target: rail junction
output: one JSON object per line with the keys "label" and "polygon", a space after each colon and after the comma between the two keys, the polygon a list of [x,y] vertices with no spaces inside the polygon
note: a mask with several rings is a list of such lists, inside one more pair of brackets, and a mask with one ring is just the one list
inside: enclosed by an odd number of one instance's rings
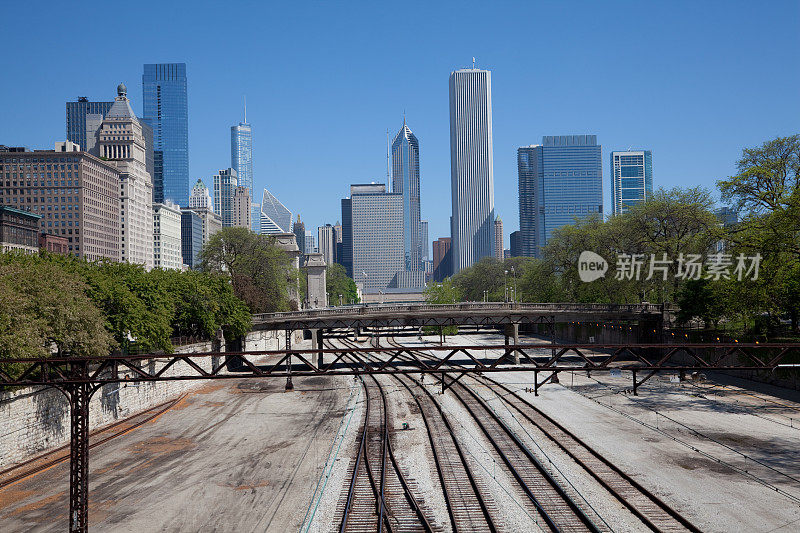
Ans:
{"label": "rail junction", "polygon": [[[543,384],[557,381],[560,372],[632,371],[633,391],[659,372],[751,370],[771,371],[784,366],[793,366],[800,351],[800,344],[767,344],[723,343],[709,344],[648,342],[620,344],[566,343],[556,340],[555,323],[579,320],[640,321],[659,338],[668,309],[648,304],[625,306],[570,304],[457,304],[450,306],[376,306],[254,316],[254,329],[286,331],[286,349],[269,351],[226,351],[176,355],[152,354],[95,358],[69,357],[3,360],[25,370],[15,375],[0,370],[0,386],[40,385],[58,388],[68,397],[70,408],[70,531],[84,532],[88,530],[89,399],[102,386],[109,383],[248,378],[283,378],[290,390],[293,376],[358,375],[380,389],[376,376],[385,375],[399,380],[407,387],[415,387],[415,376],[434,375],[441,381],[442,390],[450,388],[468,408],[478,411],[486,408],[458,381],[466,376],[490,383],[488,375],[494,372],[531,372],[536,393]],[[502,328],[507,341],[496,345],[428,346],[423,352],[392,342],[386,346],[363,346],[348,342],[326,347],[325,335],[341,339],[351,331],[369,333],[378,345],[381,338],[394,337],[400,328],[417,328],[456,325]],[[367,444],[369,434],[378,435],[386,431],[379,419],[386,414],[379,393],[373,392],[370,401],[373,422],[365,425],[362,448],[363,464],[357,462],[350,491],[355,505],[361,494],[391,486],[407,487],[401,473],[391,473],[386,465],[392,461],[392,449],[386,438],[378,451]],[[581,448],[579,439],[565,437],[575,454],[581,455],[581,460],[607,470],[603,481],[623,495],[637,488],[601,464],[603,459]],[[551,333],[551,344],[520,344],[517,339],[519,325],[538,325]],[[291,347],[292,332],[298,330],[310,331],[315,346],[302,351]],[[406,492],[404,498],[422,530],[427,530],[421,504]],[[450,470],[440,473],[443,486],[449,478],[472,478],[451,462]],[[502,432],[502,426],[481,414],[486,434]],[[529,489],[530,501],[547,523],[548,512]],[[564,502],[573,520],[587,526],[587,518]],[[462,456],[455,441],[439,438],[439,444]],[[174,375],[165,372],[180,362],[189,370]],[[379,479],[371,469],[376,457],[381,459]],[[556,432],[564,430],[539,417],[538,421]],[[521,415],[535,418],[529,408],[518,404]],[[530,478],[529,465],[520,469],[519,479]],[[490,516],[488,506],[478,503],[482,516]],[[377,528],[382,529],[384,513],[379,508]],[[514,446],[513,439],[507,436],[499,446]],[[198,361],[213,360],[208,371]],[[420,405],[421,412],[433,412],[434,407]],[[464,519],[451,512],[453,525]],[[446,429],[429,430],[430,434],[442,435]],[[379,506],[387,500],[379,493]],[[470,490],[480,490],[473,482]],[[683,523],[679,529],[692,529]]]}

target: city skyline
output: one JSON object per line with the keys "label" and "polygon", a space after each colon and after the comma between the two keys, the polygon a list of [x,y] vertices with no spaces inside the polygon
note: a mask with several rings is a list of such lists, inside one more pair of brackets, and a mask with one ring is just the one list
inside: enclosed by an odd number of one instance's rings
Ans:
{"label": "city skyline", "polygon": [[[798,62],[796,28],[800,17],[795,3],[779,2],[757,7],[743,2],[721,11],[710,5],[693,5],[694,15],[689,20],[668,6],[647,6],[648,21],[618,6],[520,6],[489,9],[483,21],[473,21],[445,6],[421,8],[417,39],[408,58],[394,57],[388,44],[369,38],[373,30],[347,25],[349,35],[331,50],[350,59],[349,75],[342,76],[337,65],[317,62],[307,73],[297,66],[315,61],[314,43],[325,42],[345,24],[332,8],[280,8],[284,25],[268,22],[269,31],[246,32],[243,45],[255,53],[267,50],[302,26],[314,38],[285,57],[274,57],[268,73],[251,72],[247,57],[237,57],[232,45],[204,43],[199,34],[182,29],[164,33],[166,20],[145,17],[145,9],[130,14],[142,31],[142,45],[124,50],[102,50],[91,36],[67,32],[53,12],[36,14],[47,39],[26,44],[38,70],[19,64],[7,65],[7,75],[21,82],[5,86],[0,93],[15,105],[6,108],[2,143],[46,149],[64,136],[64,104],[85,95],[90,101],[109,101],[106,87],[125,81],[132,95],[142,94],[137,86],[144,64],[163,60],[185,62],[190,70],[190,182],[228,165],[229,127],[240,118],[243,94],[264,94],[249,104],[248,121],[260,125],[259,144],[254,146],[255,192],[267,187],[316,227],[339,219],[338,202],[352,182],[381,181],[385,171],[385,130],[406,114],[425,150],[420,161],[423,198],[440,198],[449,192],[449,168],[446,75],[477,58],[477,66],[493,71],[493,100],[496,213],[504,219],[506,239],[517,226],[516,148],[535,143],[545,134],[596,133],[606,162],[611,150],[645,147],[655,153],[658,187],[702,185],[712,189],[715,181],[733,173],[742,148],[767,137],[792,133],[800,105],[792,93],[800,73],[780,66]],[[88,64],[64,64],[46,50],[68,33],[72,45],[108,67],[101,71]],[[391,37],[403,33],[396,23],[397,8],[367,9],[377,31]],[[449,214],[423,202],[422,218],[430,221],[429,240],[449,235]],[[638,65],[624,85],[619,83],[612,67],[620,55]],[[570,31],[582,33],[595,44],[589,51],[563,39],[564,20],[570,20]],[[412,69],[416,76],[398,81],[376,67],[389,56],[397,69]],[[522,39],[525,15],[535,13],[541,27],[528,42]],[[330,140],[316,148],[316,158],[306,158],[309,130]],[[535,70],[527,60],[530,50],[543,49],[554,39],[563,44],[538,58]],[[210,16],[199,13],[183,14],[195,25],[211,24]],[[610,24],[630,27],[624,38],[604,31]],[[14,4],[8,16],[29,17],[30,8]],[[604,212],[612,212],[609,181],[604,182]],[[739,61],[754,65],[750,76],[743,77],[735,66]],[[22,37],[14,26],[2,37],[10,44]],[[244,26],[251,26],[264,8],[254,7]],[[86,24],[100,23],[101,14],[87,10]],[[762,39],[740,39],[734,36],[757,33],[769,36]],[[220,75],[234,78],[238,83],[219,86]],[[326,78],[324,91],[309,80]],[[519,14],[507,29],[509,9]],[[54,90],[49,80],[54,73],[60,78]],[[442,28],[441,21],[451,17],[455,23]],[[233,19],[224,12],[214,23]],[[583,79],[592,79],[591,91],[586,91]],[[139,117],[142,102],[132,102]],[[308,199],[307,187],[318,192]],[[359,146],[356,157],[348,145]]]}

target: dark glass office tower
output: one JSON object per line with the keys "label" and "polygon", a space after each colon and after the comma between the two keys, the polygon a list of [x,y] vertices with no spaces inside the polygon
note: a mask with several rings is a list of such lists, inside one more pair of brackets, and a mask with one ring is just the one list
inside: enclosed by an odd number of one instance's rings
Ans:
{"label": "dark glass office tower", "polygon": [[163,202],[168,199],[183,206],[187,205],[190,187],[188,149],[188,113],[186,63],[167,63],[165,64],[145,64],[142,78],[143,92],[143,120],[152,127],[154,140],[154,202]]}
{"label": "dark glass office tower", "polygon": [[87,143],[87,125],[86,120],[88,114],[100,115],[100,122],[106,115],[114,102],[91,102],[85,97],[79,97],[76,102],[66,102],[66,137],[68,141],[78,144],[82,150],[86,151],[90,148]]}

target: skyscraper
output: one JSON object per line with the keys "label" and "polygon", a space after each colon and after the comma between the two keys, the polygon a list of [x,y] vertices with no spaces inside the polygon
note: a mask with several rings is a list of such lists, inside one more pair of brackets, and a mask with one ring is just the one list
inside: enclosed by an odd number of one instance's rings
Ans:
{"label": "skyscraper", "polygon": [[451,248],[451,238],[440,238],[433,242],[432,248],[433,260],[433,277],[434,281],[441,282],[447,277],[451,275],[450,263],[452,259]]}
{"label": "skyscraper", "polygon": [[303,253],[307,255],[317,252],[316,241],[314,234],[312,230],[308,230],[305,232],[304,243],[304,249]]}
{"label": "skyscraper", "polygon": [[517,230],[510,234],[510,253],[511,257],[515,257],[522,256],[521,249],[521,231]]}
{"label": "skyscraper", "polygon": [[195,268],[199,266],[199,257],[200,251],[203,245],[203,219],[194,211],[187,209],[181,209],[181,238],[182,258],[183,264],[187,265],[191,268]]}
{"label": "skyscraper", "polygon": [[245,120],[237,125],[231,127],[231,166],[236,170],[239,177],[239,184],[253,191],[252,149],[252,132],[250,124],[246,120],[246,113]]}
{"label": "skyscraper", "polygon": [[305,253],[305,224],[300,220],[300,216],[298,213],[297,221],[293,223],[292,230],[296,238],[296,242],[301,254]]}
{"label": "skyscraper", "polygon": [[153,226],[153,189],[151,177],[146,171],[146,148],[142,128],[129,103],[126,85],[120,84],[117,88],[118,95],[112,106],[106,114],[99,131],[99,154],[107,160],[112,161],[120,173],[120,242],[121,260],[144,265],[148,270],[153,267],[154,253]]}
{"label": "skyscraper", "polygon": [[153,203],[153,226],[154,254],[153,265],[157,268],[181,270],[183,264],[182,249],[182,221],[181,208],[169,201],[165,204]]}
{"label": "skyscraper", "polygon": [[251,201],[250,192],[248,188],[240,185],[235,188],[233,198],[233,215],[232,226],[250,229],[251,227]]}
{"label": "skyscraper", "polygon": [[266,189],[264,189],[261,205],[261,234],[292,233],[292,213],[273,195]]}
{"label": "skyscraper", "polygon": [[256,203],[251,201],[251,229],[254,233],[259,234],[261,233],[261,203]]}
{"label": "skyscraper", "polygon": [[426,261],[430,260],[429,249],[430,244],[429,241],[429,235],[428,231],[429,229],[429,225],[428,221],[421,221],[421,228],[422,250],[422,260]]}
{"label": "skyscraper", "polygon": [[502,261],[504,258],[504,249],[503,228],[503,224],[501,219],[497,217],[494,222],[494,257]]}
{"label": "skyscraper", "polygon": [[206,208],[211,209],[213,206],[211,196],[208,188],[203,183],[202,179],[198,179],[191,191],[188,204],[188,208]]}
{"label": "skyscraper", "polygon": [[143,120],[152,127],[154,138],[154,202],[160,202],[169,199],[181,205],[186,205],[190,188],[188,146],[188,112],[186,63],[165,63],[163,64],[145,64],[142,78],[143,96]]}
{"label": "skyscraper", "polygon": [[451,246],[453,272],[472,266],[477,260],[494,254],[494,212],[491,72],[472,68],[459,70],[451,73],[449,81],[452,212],[451,224],[452,242]]}
{"label": "skyscraper", "polygon": [[612,193],[612,208],[613,214],[624,214],[631,207],[650,198],[652,194],[652,153],[648,150],[637,150],[635,151],[612,151],[610,155],[610,169]]}
{"label": "skyscraper", "polygon": [[[343,200],[343,244],[347,241],[349,220],[349,233],[353,237],[346,243],[350,249],[344,251],[345,257],[352,257],[352,278],[367,291],[383,290],[397,283],[398,274],[404,272],[405,262],[403,231],[403,199],[400,193],[387,193],[385,184],[355,184],[350,186],[349,212],[345,212],[345,204]],[[424,277],[424,272],[420,272],[420,277]]]}
{"label": "skyscraper", "polygon": [[214,212],[218,214],[222,222],[223,227],[230,227],[234,226],[234,196],[238,183],[238,177],[236,171],[231,168],[220,170],[213,178],[213,182],[214,194],[213,198],[214,204]]}
{"label": "skyscraper", "polygon": [[[67,140],[79,145],[82,150],[89,151],[91,147],[87,144],[87,115],[99,115],[101,120],[111,108],[114,102],[91,102],[85,97],[79,97],[76,102],[66,102],[66,130]],[[95,131],[98,127],[93,127],[91,131]]]}
{"label": "skyscraper", "polygon": [[518,149],[519,194],[521,243],[521,253],[525,256],[537,256],[552,234],[553,230],[593,214],[602,214],[602,179],[601,146],[597,144],[596,135],[570,135],[566,136],[545,136],[541,145],[534,145]]}
{"label": "skyscraper", "polygon": [[422,271],[422,232],[420,216],[420,183],[419,160],[419,144],[417,139],[406,124],[405,119],[403,125],[393,140],[391,149],[392,157],[392,192],[402,195],[403,209],[403,232],[405,271]]}
{"label": "skyscraper", "polygon": [[335,246],[334,227],[328,223],[327,225],[318,227],[318,247],[319,251],[323,256],[326,265],[330,265],[334,262]]}

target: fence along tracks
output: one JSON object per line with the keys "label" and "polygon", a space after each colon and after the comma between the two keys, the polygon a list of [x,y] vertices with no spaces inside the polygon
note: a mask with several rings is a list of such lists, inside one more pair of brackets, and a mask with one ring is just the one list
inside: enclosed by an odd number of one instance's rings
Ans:
{"label": "fence along tracks", "polygon": [[[628,509],[647,527],[654,531],[683,531],[700,532],[700,530],[679,513],[602,456],[574,434],[505,385],[494,379],[483,376],[473,377],[474,379],[490,388],[494,387],[503,390],[506,394],[497,396],[506,403],[541,432]],[[471,394],[477,399],[477,395],[464,385],[456,384]],[[432,358],[421,350],[418,354]]]}

